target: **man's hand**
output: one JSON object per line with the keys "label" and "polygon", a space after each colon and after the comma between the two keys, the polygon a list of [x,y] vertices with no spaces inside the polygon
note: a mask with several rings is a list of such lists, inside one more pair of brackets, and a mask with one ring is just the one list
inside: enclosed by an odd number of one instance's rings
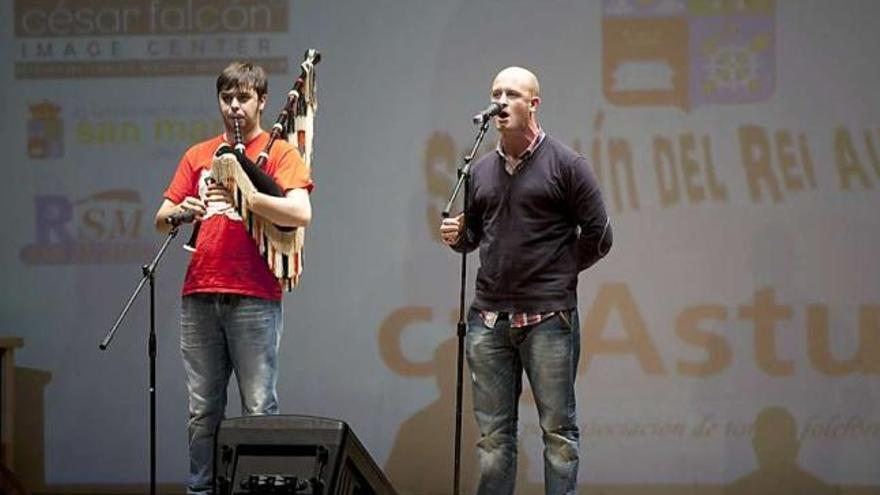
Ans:
{"label": "man's hand", "polygon": [[231,206],[234,202],[234,200],[231,192],[222,185],[213,181],[207,186],[206,195],[206,203],[217,202],[221,202]]}
{"label": "man's hand", "polygon": [[459,216],[443,219],[440,228],[441,240],[447,245],[451,246],[457,243],[464,228],[464,223],[463,214],[457,215]]}
{"label": "man's hand", "polygon": [[196,197],[188,196],[182,202],[177,205],[181,211],[191,211],[194,213],[197,220],[201,220],[206,213],[206,204],[200,199]]}

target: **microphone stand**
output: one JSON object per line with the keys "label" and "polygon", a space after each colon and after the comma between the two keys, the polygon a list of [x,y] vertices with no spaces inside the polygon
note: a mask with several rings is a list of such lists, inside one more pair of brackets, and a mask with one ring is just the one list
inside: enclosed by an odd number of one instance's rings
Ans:
{"label": "microphone stand", "polygon": [[148,281],[150,286],[150,306],[148,352],[149,362],[149,413],[150,419],[149,432],[150,454],[150,495],[156,495],[156,346],[155,317],[155,271],[161,258],[172,240],[178,233],[179,224],[173,226],[156,255],[150,264],[141,266],[143,276],[136,288],[125,305],[116,321],[108,333],[99,345],[99,349],[103,351],[107,349],[117,330],[126,316],[137,296]]}
{"label": "microphone stand", "polygon": [[[463,376],[464,356],[464,339],[466,334],[467,324],[465,316],[465,302],[467,263],[467,252],[461,252],[461,258],[459,304],[459,317],[457,325],[457,361],[456,384],[455,421],[454,450],[454,468],[453,495],[460,495],[460,474],[461,452]],[[449,201],[442,212],[442,217],[447,219],[450,215],[450,211],[462,187],[465,189],[462,211],[466,218],[469,206],[469,183],[471,163],[488,129],[491,118],[484,115],[471,152],[464,159],[463,164],[458,170],[458,179]],[[463,230],[462,234],[467,235]]]}

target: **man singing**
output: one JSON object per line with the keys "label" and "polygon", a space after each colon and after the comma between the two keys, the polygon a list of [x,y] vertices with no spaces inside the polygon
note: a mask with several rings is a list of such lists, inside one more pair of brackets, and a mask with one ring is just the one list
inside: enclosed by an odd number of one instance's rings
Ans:
{"label": "man singing", "polygon": [[524,369],[533,391],[543,433],[545,485],[546,494],[575,494],[579,457],[574,384],[577,370],[580,343],[576,288],[579,274],[608,253],[612,243],[611,227],[598,186],[585,158],[547,134],[540,127],[535,116],[541,102],[538,79],[532,72],[519,67],[508,67],[496,75],[491,90],[491,100],[505,106],[494,122],[500,137],[497,148],[473,163],[467,215],[444,219],[439,229],[444,243],[462,253],[479,247],[481,265],[477,275],[475,297],[467,319],[466,354],[472,378],[474,411],[481,435],[477,445],[481,473],[478,495],[513,495],[516,473],[518,405]]}

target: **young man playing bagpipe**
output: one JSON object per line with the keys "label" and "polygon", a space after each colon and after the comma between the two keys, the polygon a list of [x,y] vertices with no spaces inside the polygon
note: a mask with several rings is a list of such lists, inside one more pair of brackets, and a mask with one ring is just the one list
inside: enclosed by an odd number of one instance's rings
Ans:
{"label": "young man playing bagpipe", "polygon": [[[224,415],[228,382],[234,370],[238,384],[243,415],[274,414],[278,412],[276,388],[279,346],[282,330],[281,282],[274,266],[275,253],[267,254],[265,245],[253,239],[254,218],[279,227],[306,227],[311,219],[310,192],[313,186],[309,169],[295,148],[282,139],[274,143],[265,158],[257,159],[270,140],[270,134],[262,129],[260,120],[267,98],[267,78],[263,69],[255,64],[235,62],[226,67],[217,78],[218,105],[225,130],[223,134],[196,144],[187,150],[180,161],[155,218],[156,229],[164,233],[181,221],[196,220],[200,226],[197,242],[185,276],[182,293],[181,344],[189,401],[189,436],[190,470],[187,489],[190,494],[211,493],[214,433]],[[247,168],[255,188],[244,194],[228,181],[217,177],[218,162]],[[258,192],[273,185],[276,191]],[[260,165],[254,177],[254,160]]]}

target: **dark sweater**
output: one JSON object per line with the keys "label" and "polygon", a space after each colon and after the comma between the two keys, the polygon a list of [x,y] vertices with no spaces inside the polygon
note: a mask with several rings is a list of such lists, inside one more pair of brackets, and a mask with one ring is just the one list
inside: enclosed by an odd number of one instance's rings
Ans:
{"label": "dark sweater", "polygon": [[541,312],[571,309],[577,306],[576,290],[578,273],[592,265],[607,253],[612,243],[611,228],[596,180],[585,158],[548,135],[512,176],[505,169],[504,159],[494,151],[482,157],[472,165],[469,193],[470,206],[465,222],[465,232],[453,248],[458,251],[470,251],[479,246],[481,265],[477,275],[474,307],[484,310],[514,312]]}

